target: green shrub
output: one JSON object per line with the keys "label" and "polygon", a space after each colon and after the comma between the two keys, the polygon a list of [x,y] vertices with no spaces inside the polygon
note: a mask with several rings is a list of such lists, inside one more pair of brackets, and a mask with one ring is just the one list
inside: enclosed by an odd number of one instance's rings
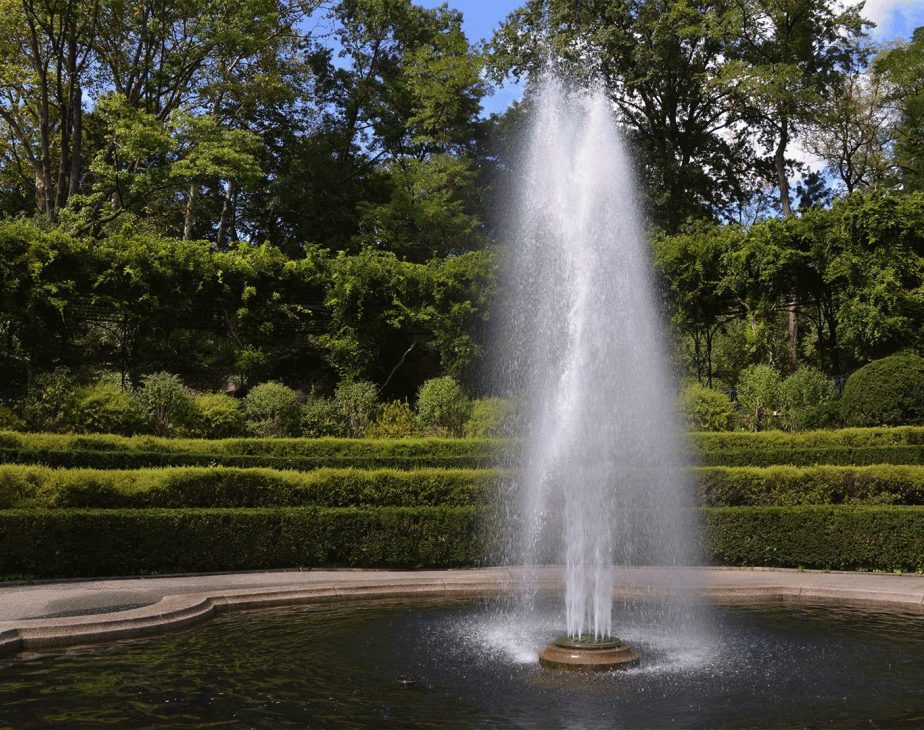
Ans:
{"label": "green shrub", "polygon": [[21,431],[27,428],[26,422],[21,418],[10,408],[4,405],[0,404],[0,430],[13,431]]}
{"label": "green shrub", "polygon": [[752,365],[741,373],[737,387],[737,395],[739,407],[743,414],[743,420],[751,430],[760,431],[771,426],[779,405],[780,386],[781,382],[779,374],[772,368],[766,365]]}
{"label": "green shrub", "polygon": [[507,478],[507,472],[491,470],[418,469],[413,471],[394,470],[318,469],[309,472],[215,467],[188,467],[131,470],[53,469],[44,466],[0,465],[0,508],[137,508],[315,506],[339,507],[354,506],[468,506],[488,503],[495,484]]}
{"label": "green shrub", "polygon": [[[40,578],[336,566],[378,568],[450,568],[476,565],[483,559],[489,511],[474,507],[420,507],[332,508],[304,507],[299,508],[43,510],[0,510],[0,574]],[[924,569],[924,507],[797,506],[716,508],[704,510],[704,554],[711,562],[721,564],[851,570],[888,570],[919,571]]]}
{"label": "green shrub", "polygon": [[845,424],[855,426],[924,425],[924,357],[911,354],[902,354],[888,357],[872,362],[853,373],[846,382],[841,401],[841,411]]}
{"label": "green shrub", "polygon": [[78,389],[68,408],[67,420],[74,430],[83,433],[99,433],[129,435],[142,431],[145,419],[142,407],[132,395],[120,387],[110,384],[101,383],[96,385]]}
{"label": "green shrub", "polygon": [[298,395],[295,391],[280,383],[271,381],[254,387],[243,401],[247,430],[255,436],[264,437],[283,437],[292,435],[297,432],[300,413],[300,407]]}
{"label": "green shrub", "polygon": [[143,376],[137,396],[144,409],[155,434],[161,436],[171,435],[176,427],[187,417],[190,407],[190,394],[178,376],[165,372],[159,372]]}
{"label": "green shrub", "polygon": [[423,430],[435,434],[449,436],[461,436],[464,424],[470,417],[472,406],[471,400],[453,378],[446,376],[426,381],[419,389],[417,407],[418,417]]}
{"label": "green shrub", "polygon": [[48,373],[42,373],[36,377],[25,406],[24,415],[31,428],[35,430],[59,432],[67,429],[66,417],[67,411],[77,388],[77,383],[68,370],[60,368]]}
{"label": "green shrub", "polygon": [[417,422],[415,414],[407,402],[396,400],[383,406],[374,424],[367,430],[366,435],[371,438],[382,439],[411,438],[416,434]]}
{"label": "green shrub", "polygon": [[190,398],[179,428],[181,435],[195,438],[214,439],[230,438],[239,436],[243,433],[244,418],[237,400],[226,394],[198,394]]}
{"label": "green shrub", "polygon": [[837,418],[836,389],[833,383],[817,370],[803,365],[783,381],[780,387],[780,404],[783,426],[791,431],[825,427],[833,425]]}
{"label": "green shrub", "polygon": [[691,383],[685,387],[681,395],[680,402],[681,410],[688,428],[695,431],[725,431],[731,428],[734,409],[734,405],[729,396],[722,392],[703,386],[698,383]]}
{"label": "green shrub", "polygon": [[464,423],[463,432],[464,436],[469,438],[512,437],[516,435],[516,425],[517,415],[514,403],[510,400],[498,397],[486,397],[472,401],[471,414],[468,420]]}
{"label": "green shrub", "polygon": [[300,423],[301,435],[309,438],[338,437],[346,435],[343,421],[339,415],[337,407],[332,399],[312,396],[301,406],[300,417]]}
{"label": "green shrub", "polygon": [[339,417],[343,423],[346,431],[345,435],[354,438],[362,437],[365,432],[374,421],[379,407],[378,398],[378,390],[373,383],[366,381],[342,381],[335,390],[334,404]]}
{"label": "green shrub", "polygon": [[65,577],[335,566],[381,568],[445,568],[471,566],[481,557],[481,514],[476,508],[429,507],[411,508],[326,508],[304,507],[255,509],[42,510],[0,511],[0,574],[39,577]]}
{"label": "green shrub", "polygon": [[924,505],[924,466],[879,464],[871,466],[823,466],[801,467],[777,465],[764,468],[746,467],[702,467],[695,470],[696,480],[699,486],[700,504],[704,506],[740,506],[820,504]]}
{"label": "green shrub", "polygon": [[705,535],[706,555],[711,562],[720,564],[842,570],[924,571],[924,507],[796,506],[792,507],[734,507],[705,510]]}

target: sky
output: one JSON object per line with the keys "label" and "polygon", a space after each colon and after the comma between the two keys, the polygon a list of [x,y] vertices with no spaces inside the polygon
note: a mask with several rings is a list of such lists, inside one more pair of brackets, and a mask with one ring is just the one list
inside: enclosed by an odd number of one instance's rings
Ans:
{"label": "sky", "polygon": [[[875,42],[888,42],[896,40],[908,40],[916,27],[924,26],[924,0],[867,0],[863,14],[878,25],[870,34]],[[448,0],[447,4],[463,13],[464,30],[472,43],[489,38],[498,25],[516,8],[522,4],[524,0]],[[514,84],[507,84],[484,101],[485,114],[501,112],[520,96],[520,88]],[[444,0],[417,0],[418,5],[430,8],[444,4]]]}

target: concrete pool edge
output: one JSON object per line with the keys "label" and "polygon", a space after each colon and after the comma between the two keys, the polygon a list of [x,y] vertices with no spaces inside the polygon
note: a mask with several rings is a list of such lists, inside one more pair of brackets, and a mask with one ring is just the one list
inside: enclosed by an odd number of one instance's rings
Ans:
{"label": "concrete pool edge", "polygon": [[[0,586],[0,656],[157,635],[196,624],[226,611],[380,599],[468,597],[490,597],[508,593],[525,583],[538,592],[562,589],[561,568],[545,567],[537,569],[497,568],[439,571],[328,570],[114,579]],[[803,603],[840,605],[924,614],[924,576],[770,569],[700,568],[648,568],[618,569],[615,591],[617,598],[652,599],[678,594],[725,603]],[[148,603],[119,610],[131,598]],[[76,610],[79,615],[59,615]]]}

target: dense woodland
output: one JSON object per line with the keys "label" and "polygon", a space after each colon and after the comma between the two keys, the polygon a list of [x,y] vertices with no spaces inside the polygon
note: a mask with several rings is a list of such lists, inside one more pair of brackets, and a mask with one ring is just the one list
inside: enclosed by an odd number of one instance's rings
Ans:
{"label": "dense woodland", "polygon": [[[339,381],[371,380],[383,398],[413,397],[422,382],[446,372],[477,393],[491,327],[494,279],[505,243],[496,211],[509,187],[518,131],[528,114],[533,80],[550,68],[578,83],[604,83],[633,150],[648,219],[658,283],[682,375],[731,389],[744,369],[759,363],[789,374],[805,364],[837,377],[888,354],[920,351],[924,337],[924,28],[899,45],[873,46],[861,6],[842,8],[827,0],[597,0],[531,0],[507,19],[487,42],[474,45],[465,37],[457,10],[420,8],[407,0],[0,0],[0,398],[25,404],[43,375],[62,371],[83,384],[107,377],[129,387],[153,372],[168,371],[196,389],[217,391],[276,379],[304,392],[331,393]],[[523,82],[524,99],[499,115],[485,116],[481,102],[510,77]],[[826,163],[821,173],[798,163],[796,150],[808,151]]]}

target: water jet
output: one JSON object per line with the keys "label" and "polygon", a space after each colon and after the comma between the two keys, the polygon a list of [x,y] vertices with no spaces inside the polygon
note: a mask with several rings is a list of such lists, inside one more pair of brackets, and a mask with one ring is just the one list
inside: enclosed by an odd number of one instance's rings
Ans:
{"label": "water jet", "polygon": [[[637,664],[639,654],[613,638],[613,593],[619,566],[695,563],[680,429],[674,410],[674,386],[655,301],[648,246],[640,216],[631,161],[604,89],[571,89],[552,75],[537,83],[511,214],[509,263],[505,272],[502,335],[499,346],[503,388],[525,401],[524,434],[515,458],[519,500],[509,511],[516,515],[516,534],[510,536],[509,562],[523,565],[564,564],[565,640],[554,640],[539,656],[543,667],[602,669]],[[683,632],[688,615],[676,625]]]}

